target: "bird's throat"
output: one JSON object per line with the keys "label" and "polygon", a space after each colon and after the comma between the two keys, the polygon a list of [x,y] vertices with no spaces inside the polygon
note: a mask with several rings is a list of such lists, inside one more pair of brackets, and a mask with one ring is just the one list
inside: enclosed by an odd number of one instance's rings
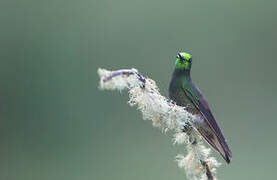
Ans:
{"label": "bird's throat", "polygon": [[178,69],[175,68],[173,75],[174,76],[178,79],[182,81],[191,81],[191,79],[190,70],[186,70],[182,69],[184,70]]}

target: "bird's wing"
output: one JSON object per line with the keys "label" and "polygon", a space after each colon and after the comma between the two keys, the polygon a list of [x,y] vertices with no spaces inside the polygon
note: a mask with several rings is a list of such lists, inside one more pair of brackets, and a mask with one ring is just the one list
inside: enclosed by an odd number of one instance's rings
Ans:
{"label": "bird's wing", "polygon": [[212,113],[206,100],[203,96],[198,88],[193,84],[192,85],[184,87],[183,88],[184,91],[187,97],[195,107],[201,114],[202,115],[209,126],[210,128],[216,136],[221,147],[222,148],[218,147],[217,143],[209,142],[212,141],[209,136],[205,135],[205,132],[203,135],[203,132],[200,132],[208,142],[209,143],[216,149],[220,151],[221,148],[223,149],[226,161],[228,162],[229,158],[231,158],[232,155],[230,150],[220,129]]}

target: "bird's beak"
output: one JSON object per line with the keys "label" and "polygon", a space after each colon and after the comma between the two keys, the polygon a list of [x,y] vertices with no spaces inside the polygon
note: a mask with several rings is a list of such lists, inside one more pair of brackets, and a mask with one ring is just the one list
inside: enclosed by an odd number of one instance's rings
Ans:
{"label": "bird's beak", "polygon": [[182,61],[184,60],[180,54],[181,53],[178,53],[177,58],[181,59],[179,60]]}

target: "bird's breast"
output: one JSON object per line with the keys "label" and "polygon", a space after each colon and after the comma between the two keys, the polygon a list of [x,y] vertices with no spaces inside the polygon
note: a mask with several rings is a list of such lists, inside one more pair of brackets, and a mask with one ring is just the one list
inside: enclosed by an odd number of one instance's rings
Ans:
{"label": "bird's breast", "polygon": [[169,90],[169,98],[174,101],[177,105],[181,106],[186,107],[186,110],[193,114],[198,113],[197,109],[195,107],[188,98],[182,88],[175,88],[177,89]]}

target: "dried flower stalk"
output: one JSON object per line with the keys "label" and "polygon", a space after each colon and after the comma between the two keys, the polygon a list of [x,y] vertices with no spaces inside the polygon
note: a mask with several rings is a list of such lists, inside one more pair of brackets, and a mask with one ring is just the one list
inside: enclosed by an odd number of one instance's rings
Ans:
{"label": "dried flower stalk", "polygon": [[174,132],[173,144],[186,144],[187,154],[186,156],[180,154],[175,157],[179,167],[184,169],[189,180],[216,180],[214,175],[216,168],[220,165],[214,157],[210,157],[210,149],[204,146],[201,138],[196,130],[193,126],[194,116],[188,112],[182,107],[178,106],[160,94],[155,82],[152,79],[146,78],[139,73],[136,69],[123,69],[115,71],[110,71],[103,69],[98,69],[98,73],[100,77],[100,83],[99,88],[103,90],[122,90],[127,89],[129,92],[130,101],[128,102],[130,106],[136,106],[142,113],[144,120],[151,120],[154,127],[159,127],[165,132],[169,130]]}

